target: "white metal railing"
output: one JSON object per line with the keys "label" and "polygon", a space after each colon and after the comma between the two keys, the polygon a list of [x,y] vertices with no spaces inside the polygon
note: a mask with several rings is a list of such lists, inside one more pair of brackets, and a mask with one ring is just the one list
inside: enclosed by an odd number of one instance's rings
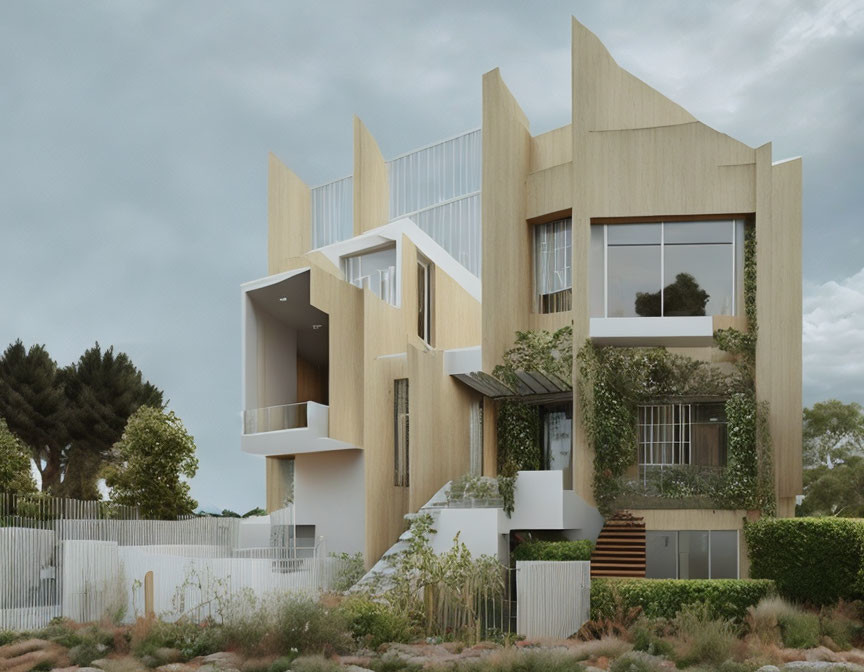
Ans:
{"label": "white metal railing", "polygon": [[298,403],[279,405],[246,410],[243,415],[243,434],[250,434],[308,427],[307,401]]}
{"label": "white metal railing", "polygon": [[43,627],[60,615],[83,623],[109,617],[131,622],[143,613],[143,582],[147,573],[153,572],[155,613],[168,621],[184,616],[197,619],[218,616],[211,612],[214,604],[252,593],[259,598],[291,591],[311,595],[331,586],[343,562],[327,556],[323,537],[298,540],[292,507],[272,512],[269,523],[265,538],[271,539],[271,547],[239,547],[239,534],[243,521],[238,518],[196,518],[180,521],[67,518],[66,513],[78,512],[68,503],[35,511],[31,498],[0,498],[6,505],[0,513],[0,630],[31,630]]}

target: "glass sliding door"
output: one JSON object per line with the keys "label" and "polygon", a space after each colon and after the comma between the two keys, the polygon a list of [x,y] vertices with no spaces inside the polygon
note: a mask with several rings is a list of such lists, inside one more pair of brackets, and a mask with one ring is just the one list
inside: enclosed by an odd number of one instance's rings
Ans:
{"label": "glass sliding door", "polygon": [[542,408],[542,433],[544,470],[562,470],[564,489],[572,489],[572,407],[569,404]]}

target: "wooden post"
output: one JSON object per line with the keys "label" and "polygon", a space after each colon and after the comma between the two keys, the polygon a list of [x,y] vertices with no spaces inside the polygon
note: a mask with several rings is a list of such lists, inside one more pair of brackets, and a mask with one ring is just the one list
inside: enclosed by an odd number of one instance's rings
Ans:
{"label": "wooden post", "polygon": [[154,578],[153,571],[149,571],[145,575],[144,588],[145,616],[147,620],[152,620],[155,618],[154,603]]}

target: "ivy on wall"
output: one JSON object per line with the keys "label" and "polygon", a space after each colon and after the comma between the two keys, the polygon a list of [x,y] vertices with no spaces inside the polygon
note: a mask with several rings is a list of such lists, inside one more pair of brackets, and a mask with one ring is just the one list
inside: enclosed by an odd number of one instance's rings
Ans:
{"label": "ivy on wall", "polygon": [[[543,330],[517,332],[514,346],[504,354],[502,363],[493,369],[493,375],[508,387],[517,388],[517,371],[535,371],[570,382],[572,375],[573,358],[572,349],[572,328],[568,326],[553,332]],[[540,440],[540,425],[539,408],[534,405],[529,405],[518,399],[510,399],[501,403],[498,409],[497,427],[498,447],[498,473],[512,478],[519,470],[538,470],[542,468],[542,452]]]}
{"label": "ivy on wall", "polygon": [[746,379],[738,372],[726,372],[718,367],[658,348],[596,347],[588,340],[577,354],[579,376],[577,382],[586,434],[595,452],[593,485],[595,500],[602,513],[611,513],[625,489],[624,474],[636,462],[637,430],[637,411],[640,404],[655,400],[704,396],[728,397],[747,390]]}
{"label": "ivy on wall", "polygon": [[[497,414],[498,480],[499,490],[504,501],[504,510],[509,515],[513,510],[517,472],[521,470],[538,470],[542,468],[542,450],[540,438],[540,422],[539,407],[525,403],[519,399],[508,399],[499,405]],[[509,387],[516,389],[517,371],[537,371],[548,376],[555,376],[568,383],[572,377],[572,328],[568,326],[553,332],[543,330],[517,332],[514,346],[504,354],[502,363],[493,369],[493,375]]]}
{"label": "ivy on wall", "polygon": [[671,353],[663,348],[636,348],[596,347],[588,340],[577,354],[578,377],[577,384],[586,434],[595,451],[593,484],[595,499],[602,513],[611,513],[625,489],[625,473],[636,461],[638,404],[654,400],[706,396],[724,397],[727,420],[727,466],[719,482],[710,484],[709,494],[718,507],[756,509],[771,515],[775,512],[772,454],[767,403],[757,401],[755,395],[755,357],[758,328],[756,309],[756,240],[754,227],[748,226],[745,234],[744,275],[744,301],[748,327],[746,333],[732,328],[716,331],[715,338],[716,347],[736,356],[736,372],[729,373],[714,365]]}

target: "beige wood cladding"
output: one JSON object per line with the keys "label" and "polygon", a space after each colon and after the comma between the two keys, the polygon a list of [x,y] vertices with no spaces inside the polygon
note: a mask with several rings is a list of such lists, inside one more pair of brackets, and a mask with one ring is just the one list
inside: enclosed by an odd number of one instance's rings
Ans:
{"label": "beige wood cladding", "polygon": [[[405,528],[404,514],[416,510],[445,483],[469,468],[469,407],[478,397],[445,373],[443,350],[481,345],[483,370],[490,372],[513,343],[516,330],[559,328],[572,323],[575,351],[589,338],[589,237],[592,220],[745,214],[755,219],[759,250],[757,299],[760,325],[757,358],[757,394],[770,403],[779,515],[794,513],[794,496],[801,491],[801,282],[801,161],[772,165],[770,144],[755,150],[701,123],[681,107],[619,67],[598,39],[574,19],[572,26],[572,119],[568,125],[532,138],[528,120],[496,68],[482,78],[482,307],[452,278],[435,267],[432,282],[432,344],[425,344],[417,334],[417,249],[407,236],[401,239],[401,306],[395,307],[345,282],[341,270],[319,253],[310,253],[309,188],[274,157],[270,159],[269,266],[271,273],[311,265],[311,303],[329,315],[330,349],[329,381],[330,436],[364,449],[367,565],[377,560]],[[572,214],[572,311],[538,315],[534,303],[532,224]],[[354,118],[354,234],[360,234],[387,223],[389,210],[388,168],[370,131]],[[655,510],[634,512],[645,517],[648,529],[740,529],[744,511]],[[394,486],[394,379],[409,379],[409,487]],[[574,489],[592,503],[593,455],[581,426],[578,394],[574,400]],[[496,474],[495,404],[484,399],[483,473]],[[673,349],[682,354],[731,366],[729,355],[711,347]],[[278,461],[268,460],[268,506],[280,496]],[[714,328],[745,327],[744,317],[714,317]],[[298,387],[309,388],[315,378],[298,375]],[[741,564],[746,563],[742,539]]]}
{"label": "beige wood cladding", "polygon": [[389,194],[387,165],[374,138],[360,119],[354,116],[353,206],[354,220],[354,236],[386,224],[389,219]]}
{"label": "beige wood cladding", "polygon": [[268,162],[268,274],[274,274],[287,270],[286,265],[289,259],[302,255],[309,249],[311,237],[310,191],[308,186],[271,153]]}
{"label": "beige wood cladding", "polygon": [[[572,121],[569,125],[530,139],[527,120],[495,69],[483,79],[483,245],[484,261],[483,370],[490,371],[513,341],[516,330],[554,328],[573,322],[575,350],[589,338],[588,244],[591,221],[601,218],[688,216],[754,213],[759,239],[759,305],[760,323],[757,383],[760,398],[770,400],[778,497],[791,497],[801,492],[800,441],[801,404],[800,161],[771,166],[770,150],[756,150],[695,120],[688,112],[619,67],[598,39],[574,19],[572,51]],[[529,221],[568,211],[572,212],[573,285],[572,312],[538,316],[532,305],[532,253]],[[592,501],[593,456],[581,427],[578,397],[574,402],[574,488],[584,499]],[[707,361],[729,362],[731,357],[715,348],[674,348],[678,352]],[[746,320],[741,316],[714,318],[715,328],[745,328]]]}

